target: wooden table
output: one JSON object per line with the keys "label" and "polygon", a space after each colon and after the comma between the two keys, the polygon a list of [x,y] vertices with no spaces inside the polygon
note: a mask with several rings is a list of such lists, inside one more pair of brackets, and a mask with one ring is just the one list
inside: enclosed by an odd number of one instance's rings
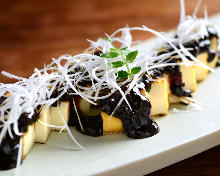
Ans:
{"label": "wooden table", "polygon": [[[0,0],[0,71],[4,70],[17,75],[26,77],[31,75],[35,67],[42,68],[44,63],[49,63],[52,57],[57,57],[63,54],[74,54],[79,53],[89,46],[85,39],[96,40],[98,37],[103,36],[105,32],[109,34],[117,29],[126,25],[135,26],[146,25],[160,31],[167,31],[176,27],[179,19],[179,0],[121,0],[82,0],[78,1],[70,0],[55,0],[51,1],[41,0],[7,0]],[[220,146],[196,156],[151,174],[150,176],[166,175],[191,176],[209,175],[214,176],[220,175]],[[219,0],[204,0],[202,5],[208,4],[209,15],[212,15],[220,11]],[[197,0],[186,0],[187,13],[192,13]],[[135,33],[134,38],[138,40],[153,37],[148,33]],[[13,82],[16,80],[11,80],[1,75],[0,82]],[[198,15],[202,15],[202,10],[200,10]]]}

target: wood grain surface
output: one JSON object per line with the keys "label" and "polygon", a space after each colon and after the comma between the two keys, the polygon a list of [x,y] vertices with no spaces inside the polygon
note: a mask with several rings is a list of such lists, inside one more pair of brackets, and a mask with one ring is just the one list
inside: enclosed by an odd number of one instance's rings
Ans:
{"label": "wood grain surface", "polygon": [[[89,46],[86,39],[90,39],[95,40],[106,33],[110,34],[117,29],[126,25],[135,26],[146,25],[160,31],[167,31],[176,27],[179,19],[179,0],[84,0],[23,0],[0,0],[0,71],[4,70],[17,75],[26,77],[30,76],[35,67],[42,68],[44,63],[50,63],[52,57],[56,58],[63,54],[76,54],[81,52]],[[220,146],[196,156],[151,174],[149,176],[210,176],[216,176],[220,175]],[[206,4],[210,15],[220,12],[220,0],[203,0],[202,7]],[[192,13],[197,1],[195,0],[186,0],[187,14]],[[134,34],[134,38],[138,40],[143,39],[147,39],[153,35],[146,33],[137,33]],[[16,81],[0,75],[0,82],[8,83]],[[204,12],[201,8],[198,14],[201,16]]]}

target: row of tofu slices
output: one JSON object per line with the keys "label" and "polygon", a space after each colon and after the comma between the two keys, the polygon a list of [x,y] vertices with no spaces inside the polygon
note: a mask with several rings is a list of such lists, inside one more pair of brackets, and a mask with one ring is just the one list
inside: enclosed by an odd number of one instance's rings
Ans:
{"label": "row of tofu slices", "polygon": [[[70,112],[70,101],[65,101],[60,103],[59,105],[60,111],[58,110],[58,107],[48,107],[50,108],[43,107],[39,115],[39,119],[34,125],[28,126],[27,132],[22,136],[22,151],[22,160],[26,157],[33,147],[34,143],[46,143],[48,137],[51,130],[60,131],[60,128],[50,127],[43,123],[50,124],[54,126],[65,126],[59,112],[61,111],[64,118],[67,123],[69,118]],[[152,105],[151,116],[163,115],[167,115],[169,107],[169,104],[174,103],[180,102],[180,97],[172,96],[169,86],[168,76],[164,75],[153,82],[151,89],[149,93],[149,99]],[[185,88],[195,92],[197,86],[197,82],[200,82],[206,79],[206,77],[209,71],[202,67],[195,65],[187,66],[181,65],[182,78],[185,84]],[[113,116],[109,121],[110,116],[103,112],[101,112],[102,117],[103,121],[103,134],[106,135],[106,134],[119,133],[123,132],[123,126],[121,120]],[[208,57],[208,52],[204,52],[197,55],[197,59],[212,68],[214,68],[218,59],[217,53],[215,58],[212,62],[208,63],[207,61]],[[90,113],[90,104],[83,99],[81,99],[78,107],[84,116],[88,116]],[[217,38],[211,38],[211,48],[217,52]],[[66,129],[62,130],[66,132]]]}

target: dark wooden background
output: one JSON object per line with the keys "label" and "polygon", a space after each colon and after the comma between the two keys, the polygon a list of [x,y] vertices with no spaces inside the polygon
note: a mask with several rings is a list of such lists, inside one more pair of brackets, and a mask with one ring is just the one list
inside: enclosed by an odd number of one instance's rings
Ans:
{"label": "dark wooden background", "polygon": [[[63,54],[76,54],[81,52],[89,46],[85,39],[90,39],[94,40],[106,33],[111,33],[117,29],[126,25],[135,26],[146,25],[160,31],[167,31],[176,27],[179,19],[179,0],[6,0],[0,0],[0,71],[5,70],[11,73],[21,76],[30,76],[35,67],[41,68],[44,63],[49,63],[52,57],[57,57]],[[151,174],[149,176],[167,176],[216,176],[220,175],[220,146],[196,156]],[[220,0],[203,0],[202,7],[206,3],[210,15],[220,12]],[[197,0],[186,0],[187,13],[192,13]],[[134,33],[134,39],[147,39],[152,36],[147,33]],[[0,82],[8,83],[15,81],[0,75]],[[201,8],[199,15],[204,14]]]}

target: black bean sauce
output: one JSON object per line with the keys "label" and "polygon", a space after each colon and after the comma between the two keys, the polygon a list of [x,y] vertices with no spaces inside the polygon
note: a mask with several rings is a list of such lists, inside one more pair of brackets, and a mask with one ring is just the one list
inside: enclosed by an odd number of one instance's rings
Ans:
{"label": "black bean sauce", "polygon": [[[17,136],[14,132],[12,129],[12,133],[13,138],[11,138],[11,137],[8,132],[7,132],[5,137],[3,139],[0,146],[0,170],[6,170],[11,169],[16,167],[18,152],[18,146],[20,139],[21,136]],[[19,132],[24,133],[27,131],[27,127],[30,125],[31,125],[36,122],[39,117],[39,113],[40,107],[38,106],[35,111],[34,115],[30,118],[28,117],[28,113],[22,113],[18,120],[18,126]],[[13,130],[13,125],[11,125],[11,130],[12,128]],[[2,124],[1,120],[0,122],[0,126]],[[3,128],[0,128],[0,133],[2,129]]]}
{"label": "black bean sauce", "polygon": [[203,37],[205,38],[200,39],[199,42],[199,53],[208,52],[208,57],[207,61],[210,63],[211,62],[215,59],[216,53],[217,55],[216,51],[211,48],[211,40],[214,38],[218,39],[218,35],[217,31],[214,27],[210,26],[206,26],[208,27],[206,28],[208,33],[209,34]]}
{"label": "black bean sauce", "polygon": [[210,38],[214,37],[218,39],[219,38],[218,33],[215,27],[211,26],[207,26],[207,30],[209,35],[209,39]]}
{"label": "black bean sauce", "polygon": [[83,132],[82,129],[78,120],[78,119],[75,118],[75,122],[74,126],[75,126],[77,130],[86,135],[95,137],[102,136],[103,134],[103,122],[102,118],[100,113],[99,115],[93,116],[83,117],[81,114],[80,119],[83,128]]}
{"label": "black bean sauce", "polygon": [[[213,37],[217,39],[219,38],[218,33],[215,27],[211,26],[207,26],[207,30],[209,35],[210,41]],[[217,52],[219,51],[214,51],[210,48],[209,53],[209,55],[208,62],[212,62],[210,61],[214,60],[216,53]],[[219,62],[219,58],[218,60],[217,64]],[[215,54],[213,53],[215,52]]]}
{"label": "black bean sauce", "polygon": [[[73,93],[72,89],[68,89],[67,92],[66,92],[62,95],[58,101],[54,102],[51,106],[56,107],[58,106],[58,102],[63,101],[70,101],[70,103],[73,99],[74,95],[71,93]],[[61,92],[56,89],[55,89],[50,97],[50,99],[53,98],[55,98],[59,96]]]}
{"label": "black bean sauce", "polygon": [[93,53],[93,54],[97,56],[100,56],[104,53],[101,51],[97,51]]}
{"label": "black bean sauce", "polygon": [[[6,170],[11,169],[16,167],[18,152],[18,147],[17,145],[19,144],[20,136],[13,135],[14,137],[12,138],[10,137],[8,133],[7,133],[5,137],[2,141],[0,147],[0,170]],[[12,125],[11,126],[12,128]]]}
{"label": "black bean sauce", "polygon": [[124,100],[121,104],[116,110],[115,109],[122,96],[118,90],[114,94],[109,97],[105,99],[100,100],[100,107],[101,111],[102,111],[110,115],[111,115],[113,111],[115,110],[113,116],[114,116],[122,120],[123,126],[128,137],[137,139],[150,137],[158,133],[159,132],[159,128],[157,124],[152,120],[151,115],[151,105],[149,100],[144,100],[134,92],[132,90],[126,97],[132,109],[130,109],[128,105]]}
{"label": "black bean sauce", "polygon": [[6,99],[6,97],[2,97],[4,96],[0,97],[0,106]]}
{"label": "black bean sauce", "polygon": [[209,49],[208,53],[208,57],[207,61],[210,63],[211,62],[215,59],[216,55],[216,51],[211,49]]}
{"label": "black bean sauce", "polygon": [[211,42],[209,38],[207,37],[203,38],[205,39],[199,39],[199,53],[202,53],[208,51],[211,45]]}
{"label": "black bean sauce", "polygon": [[154,82],[154,79],[149,76],[152,76],[147,74],[149,73],[145,73],[145,75],[144,73],[139,82],[142,83],[140,82],[144,83],[146,91],[149,92],[150,92],[152,83]]}
{"label": "black bean sauce", "polygon": [[[74,100],[77,110],[77,111],[79,115],[80,121],[79,123],[78,115],[77,117],[76,111],[73,105],[73,101],[71,101],[70,117],[69,118],[68,125],[73,126],[75,126],[78,131],[86,135],[95,137],[102,136],[103,134],[103,122],[102,118],[100,114],[99,115],[91,116],[86,117],[82,115],[81,111],[79,109],[79,103],[81,98],[80,96],[76,96],[75,95]],[[80,123],[81,122],[83,129],[83,131],[80,125]]]}
{"label": "black bean sauce", "polygon": [[218,51],[218,60],[216,64],[216,67],[219,67],[220,65],[220,51]]}

